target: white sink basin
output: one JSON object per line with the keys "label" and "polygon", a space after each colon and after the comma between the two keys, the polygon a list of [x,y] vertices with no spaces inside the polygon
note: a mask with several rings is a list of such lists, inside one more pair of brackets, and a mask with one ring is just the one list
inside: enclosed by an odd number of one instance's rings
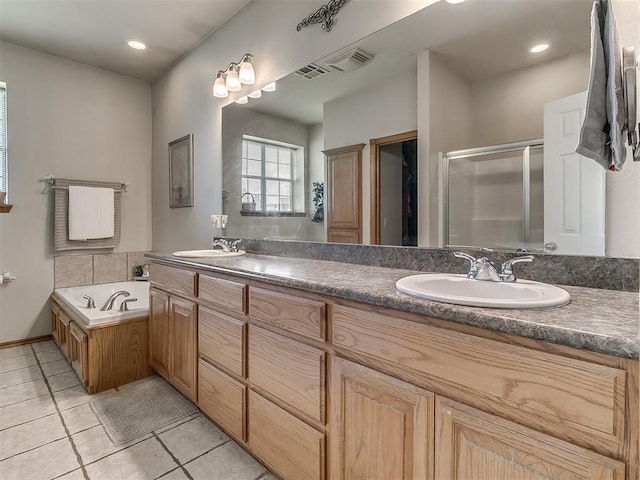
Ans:
{"label": "white sink basin", "polygon": [[227,252],[220,249],[209,249],[207,250],[197,250],[183,251],[173,252],[172,255],[177,257],[196,258],[204,258],[202,257],[211,258],[230,258],[245,255],[245,251],[241,250],[234,252]]}
{"label": "white sink basin", "polygon": [[569,303],[570,299],[569,293],[560,288],[547,284],[519,279],[514,283],[485,281],[469,279],[464,275],[444,274],[421,274],[402,278],[396,282],[396,288],[399,292],[412,296],[435,301],[460,305],[499,308],[529,308],[559,306]]}

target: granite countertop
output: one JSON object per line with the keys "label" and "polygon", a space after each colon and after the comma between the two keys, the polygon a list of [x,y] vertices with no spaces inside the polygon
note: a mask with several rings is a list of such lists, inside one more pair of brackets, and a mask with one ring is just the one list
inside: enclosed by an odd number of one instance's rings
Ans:
{"label": "granite countertop", "polygon": [[505,333],[542,340],[554,343],[625,358],[638,359],[640,351],[638,293],[580,287],[562,286],[571,296],[571,303],[562,307],[526,309],[499,309],[459,306],[414,298],[396,291],[394,282],[406,276],[425,272],[359,265],[328,261],[249,254],[229,259],[190,259],[173,257],[169,254],[147,253],[147,257],[173,263],[177,266],[190,266],[222,273],[229,273],[270,283],[417,314]]}

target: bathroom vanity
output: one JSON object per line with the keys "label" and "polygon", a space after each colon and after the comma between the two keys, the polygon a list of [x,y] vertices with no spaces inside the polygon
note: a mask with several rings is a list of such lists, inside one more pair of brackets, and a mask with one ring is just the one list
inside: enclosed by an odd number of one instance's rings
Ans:
{"label": "bathroom vanity", "polygon": [[198,405],[202,412],[283,479],[452,479],[485,478],[507,480],[526,478],[639,480],[639,429],[638,294],[567,286],[573,302],[561,308],[522,310],[484,309],[441,304],[409,297],[395,292],[394,283],[412,271],[312,260],[251,255],[231,260],[179,259],[169,255],[147,254],[151,259],[149,334],[149,364]]}

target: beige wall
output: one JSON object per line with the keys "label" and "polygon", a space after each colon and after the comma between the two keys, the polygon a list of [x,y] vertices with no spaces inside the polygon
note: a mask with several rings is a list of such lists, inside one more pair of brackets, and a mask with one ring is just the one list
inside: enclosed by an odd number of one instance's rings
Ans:
{"label": "beige wall", "polygon": [[546,62],[473,83],[471,109],[472,113],[470,147],[477,147],[539,138],[543,137],[543,108],[545,103],[587,90],[589,74],[589,50]]}
{"label": "beige wall", "polygon": [[[221,108],[249,91],[246,87],[236,96],[231,96],[227,99],[214,99],[211,90],[216,71],[239,59],[246,52],[252,53],[257,77],[255,88],[260,87],[417,11],[429,4],[432,0],[352,0],[339,14],[336,24],[328,34],[316,24],[296,32],[296,24],[311,12],[312,3],[285,1],[252,2],[217,30],[152,86],[153,123],[153,249],[164,251],[204,247],[209,242],[211,230],[209,215],[221,211]],[[195,175],[194,208],[168,209],[167,143],[188,133],[194,133]]]}
{"label": "beige wall", "polygon": [[151,194],[150,173],[151,163],[150,84],[5,43],[0,43],[0,80],[7,82],[8,120],[8,171],[10,200],[14,205],[11,214],[0,214],[0,271],[9,270],[17,276],[16,280],[0,287],[0,342],[42,335],[50,333],[48,298],[54,287],[54,265],[51,247],[52,194],[45,194],[42,179],[48,174],[69,178],[111,181],[124,181],[130,184],[129,193],[122,195],[122,241],[116,252],[149,250],[151,246]]}
{"label": "beige wall", "polygon": [[324,104],[324,140],[326,149],[364,143],[362,176],[363,220],[363,243],[370,243],[370,152],[369,143],[371,139],[412,131],[417,128],[417,80],[415,72],[410,72],[389,81],[353,95]]}

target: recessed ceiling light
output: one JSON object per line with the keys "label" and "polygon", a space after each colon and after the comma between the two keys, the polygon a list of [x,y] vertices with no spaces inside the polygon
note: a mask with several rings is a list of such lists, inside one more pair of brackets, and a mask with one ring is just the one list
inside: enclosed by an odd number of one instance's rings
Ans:
{"label": "recessed ceiling light", "polygon": [[452,4],[457,4],[462,3],[467,0],[446,0],[447,3]]}
{"label": "recessed ceiling light", "polygon": [[128,40],[128,45],[132,48],[138,50],[144,50],[147,48],[146,44],[143,43],[139,41],[134,40],[130,40],[129,42]]}
{"label": "recessed ceiling light", "polygon": [[532,53],[540,53],[545,51],[549,48],[549,44],[543,43],[541,44],[536,45],[532,47],[531,47],[529,51]]}

